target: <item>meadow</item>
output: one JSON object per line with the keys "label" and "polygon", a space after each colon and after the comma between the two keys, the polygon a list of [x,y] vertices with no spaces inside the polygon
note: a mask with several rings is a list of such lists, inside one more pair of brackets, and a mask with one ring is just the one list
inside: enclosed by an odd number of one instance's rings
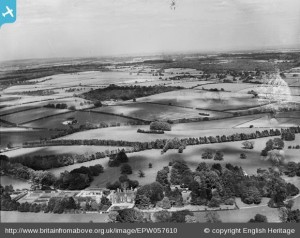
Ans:
{"label": "meadow", "polygon": [[213,116],[222,116],[227,115],[220,112],[222,111],[246,107],[254,107],[259,105],[258,99],[253,99],[252,95],[236,93],[226,92],[219,92],[196,90],[179,90],[181,91],[176,91],[164,93],[159,94],[138,99],[139,102],[144,102],[159,103],[167,105],[171,105],[194,108],[206,109],[212,113],[210,110],[217,111],[221,111]]}
{"label": "meadow", "polygon": [[38,119],[43,117],[52,116],[63,113],[68,112],[68,110],[66,109],[60,109],[42,108],[36,108],[29,111],[15,112],[17,113],[9,114],[10,115],[1,116],[1,119],[14,123],[19,124],[24,123],[29,121]]}
{"label": "meadow", "polygon": [[71,111],[69,112],[64,114],[56,115],[51,116],[51,117],[39,119],[29,123],[23,125],[27,127],[40,128],[42,127],[52,129],[56,128],[59,129],[65,129],[69,128],[69,125],[63,124],[63,122],[74,119],[77,120],[77,124],[71,125],[74,127],[78,127],[81,125],[88,124],[86,123],[91,124],[96,126],[100,124],[101,123],[105,123],[109,125],[117,123],[119,123],[123,125],[134,120],[118,116],[102,114],[90,111]]}
{"label": "meadow", "polygon": [[187,108],[168,106],[170,105],[161,105],[149,103],[134,103],[124,106],[114,106],[104,107],[96,109],[99,112],[114,113],[112,114],[129,116],[135,118],[151,121],[158,120],[166,120],[164,121],[170,120],[188,118],[199,118],[204,117],[199,115],[200,111]]}

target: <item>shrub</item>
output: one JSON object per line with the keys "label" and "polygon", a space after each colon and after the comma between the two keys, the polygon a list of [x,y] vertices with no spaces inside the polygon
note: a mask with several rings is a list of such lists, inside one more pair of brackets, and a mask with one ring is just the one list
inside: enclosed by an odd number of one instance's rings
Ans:
{"label": "shrub", "polygon": [[240,159],[246,159],[247,157],[245,153],[241,153],[240,155]]}

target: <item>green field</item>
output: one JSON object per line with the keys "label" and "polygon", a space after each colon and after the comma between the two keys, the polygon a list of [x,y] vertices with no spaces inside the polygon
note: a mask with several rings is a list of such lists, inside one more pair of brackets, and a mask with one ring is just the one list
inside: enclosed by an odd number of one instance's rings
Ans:
{"label": "green field", "polygon": [[[192,90],[183,90],[164,93],[159,94],[138,99],[139,102],[146,102],[159,103],[167,105],[173,105],[177,106],[193,108],[208,109],[209,113],[215,116],[221,116],[225,115],[221,113],[219,114],[211,112],[210,110],[222,111],[227,110],[248,107],[254,107],[259,105],[259,101],[257,99],[253,99],[252,96],[253,95],[236,93],[226,92],[214,92],[198,90]],[[207,87],[211,85],[210,83]]]}
{"label": "green field", "polygon": [[97,111],[111,113],[119,115],[123,115],[132,117],[151,121],[158,120],[170,120],[188,118],[199,118],[204,117],[199,115],[201,111],[190,109],[178,107],[174,107],[166,105],[161,105],[145,103],[135,103],[130,105],[122,106],[114,106],[104,107],[97,109]]}
{"label": "green field", "polygon": [[1,119],[14,123],[19,124],[29,121],[44,117],[50,116],[52,115],[59,114],[69,111],[66,109],[62,109],[64,110],[59,109],[43,108],[39,108],[28,111],[18,112],[4,116],[1,117]]}
{"label": "green field", "polygon": [[129,122],[135,121],[136,120],[129,119],[122,117],[118,116],[108,115],[92,112],[84,111],[74,111],[76,112],[71,112],[42,119],[31,122],[23,125],[28,127],[39,128],[43,127],[48,128],[54,128],[65,129],[69,128],[69,126],[62,123],[68,120],[73,119],[77,120],[77,124],[74,124],[73,127],[77,127],[83,124],[89,123],[94,125],[98,125],[102,122],[106,123],[109,125],[115,123],[125,124]]}

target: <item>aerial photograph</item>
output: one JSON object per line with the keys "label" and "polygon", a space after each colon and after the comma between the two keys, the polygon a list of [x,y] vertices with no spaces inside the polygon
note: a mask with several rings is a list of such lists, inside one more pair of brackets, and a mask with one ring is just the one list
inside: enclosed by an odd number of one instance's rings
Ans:
{"label": "aerial photograph", "polygon": [[[1,223],[237,223],[300,223],[300,0],[294,0],[50,0],[18,0],[16,22],[2,25],[0,29],[0,177]],[[0,14],[5,18],[15,13],[8,7],[8,12]]]}

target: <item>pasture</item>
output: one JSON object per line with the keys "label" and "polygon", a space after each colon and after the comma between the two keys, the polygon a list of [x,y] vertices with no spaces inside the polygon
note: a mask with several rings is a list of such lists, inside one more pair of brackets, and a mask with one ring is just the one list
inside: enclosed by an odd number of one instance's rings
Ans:
{"label": "pasture", "polygon": [[113,114],[129,116],[135,118],[151,121],[158,120],[170,120],[188,118],[200,118],[199,111],[187,108],[169,106],[167,105],[162,105],[146,103],[134,103],[124,106],[114,106],[102,107],[95,110],[100,112],[113,113]]}
{"label": "pasture", "polygon": [[67,112],[69,111],[66,109],[62,109],[42,108],[36,108],[29,111],[24,111],[18,112],[11,114],[3,116],[1,116],[1,119],[14,123],[19,124],[29,121],[38,119],[44,117],[55,115]]}
{"label": "pasture", "polygon": [[296,118],[292,117],[283,117],[271,118],[266,115],[262,117],[245,123],[237,126],[236,128],[246,128],[250,126],[251,124],[253,127],[260,128],[265,128],[270,127],[272,128],[277,127],[275,128],[290,127],[299,126],[300,122],[300,117]]}
{"label": "pasture", "polygon": [[26,148],[22,148],[10,151],[3,153],[5,155],[9,157],[10,158],[22,156],[28,156],[43,155],[64,154],[77,154],[81,155],[82,154],[89,155],[94,154],[98,152],[104,152],[107,150],[109,151],[121,149],[125,148],[126,147],[106,146],[93,146],[81,145],[77,145],[75,146],[58,146],[40,147]]}
{"label": "pasture", "polygon": [[137,129],[149,130],[149,125],[137,126],[126,126],[105,128],[97,129],[86,131],[79,132],[74,134],[65,136],[61,139],[101,139],[112,140],[116,139],[117,134],[119,140],[132,141],[139,141],[144,142],[153,141],[157,139],[170,139],[176,137],[181,138],[194,137],[207,136],[226,135],[230,135],[241,132],[246,133],[254,132],[258,129],[254,128],[235,128],[235,126],[239,125],[253,119],[259,118],[263,115],[250,115],[239,117],[222,119],[222,120],[203,121],[197,122],[174,124],[172,127],[172,131],[167,131],[163,134],[147,134],[137,133]]}
{"label": "pasture", "polygon": [[51,135],[54,135],[58,133],[56,131],[42,130],[36,130],[28,129],[24,130],[23,128],[18,128],[15,130],[4,130],[3,132],[1,127],[1,139],[0,148],[6,148],[8,143],[11,142],[13,146],[22,146],[23,142],[27,141],[31,141],[40,140],[40,138],[51,137]]}
{"label": "pasture", "polygon": [[[185,161],[192,170],[195,170],[200,162],[205,162],[209,164],[218,163],[224,166],[228,163],[242,167],[248,175],[256,174],[258,168],[267,169],[272,166],[270,162],[266,160],[266,158],[260,156],[261,149],[264,149],[266,142],[271,138],[261,138],[255,140],[254,150],[249,150],[242,148],[241,142],[232,142],[217,144],[200,145],[190,146],[187,147],[182,154],[178,153],[177,150],[170,150],[162,155],[160,150],[150,150],[132,153],[128,154],[130,164],[133,170],[133,174],[128,176],[131,179],[138,180],[140,184],[144,185],[155,180],[157,171],[168,165],[170,161]],[[105,186],[107,182],[112,182],[117,180],[120,175],[120,167],[108,167],[108,157],[99,161],[105,169],[105,172],[94,179],[90,187],[101,187]],[[224,152],[224,161],[206,160],[201,158],[201,154],[208,150],[213,152],[220,151]],[[89,166],[97,163],[96,159],[95,161],[91,161],[80,164],[63,167],[52,170],[56,175],[65,170],[70,170],[80,166]],[[297,153],[285,150],[285,162],[294,161],[298,161]],[[139,178],[138,171],[141,170],[145,173],[145,178]],[[247,159],[240,159],[239,155],[244,152],[247,155]],[[152,168],[149,168],[149,163],[152,163]],[[285,148],[290,144],[287,142]]]}
{"label": "pasture", "polygon": [[63,124],[63,122],[74,119],[77,120],[77,124],[71,125],[74,127],[78,127],[81,125],[86,124],[88,123],[96,126],[103,122],[108,124],[109,125],[119,123],[122,125],[126,124],[129,122],[131,122],[135,120],[125,118],[123,117],[111,115],[107,115],[93,112],[85,111],[70,111],[70,112],[63,114],[58,115],[54,115],[51,117],[40,119],[23,125],[27,127],[40,128],[49,128],[65,129],[69,128],[69,125]]}
{"label": "pasture", "polygon": [[[184,107],[206,109],[216,117],[227,115],[221,113],[221,111],[240,108],[247,107],[254,107],[259,105],[258,99],[253,99],[252,95],[236,93],[224,92],[217,92],[197,90],[178,90],[180,91],[175,91],[153,95],[147,97],[139,98],[137,102],[144,102],[159,103],[167,105],[172,105]],[[220,111],[219,114],[214,113],[209,110]]]}

